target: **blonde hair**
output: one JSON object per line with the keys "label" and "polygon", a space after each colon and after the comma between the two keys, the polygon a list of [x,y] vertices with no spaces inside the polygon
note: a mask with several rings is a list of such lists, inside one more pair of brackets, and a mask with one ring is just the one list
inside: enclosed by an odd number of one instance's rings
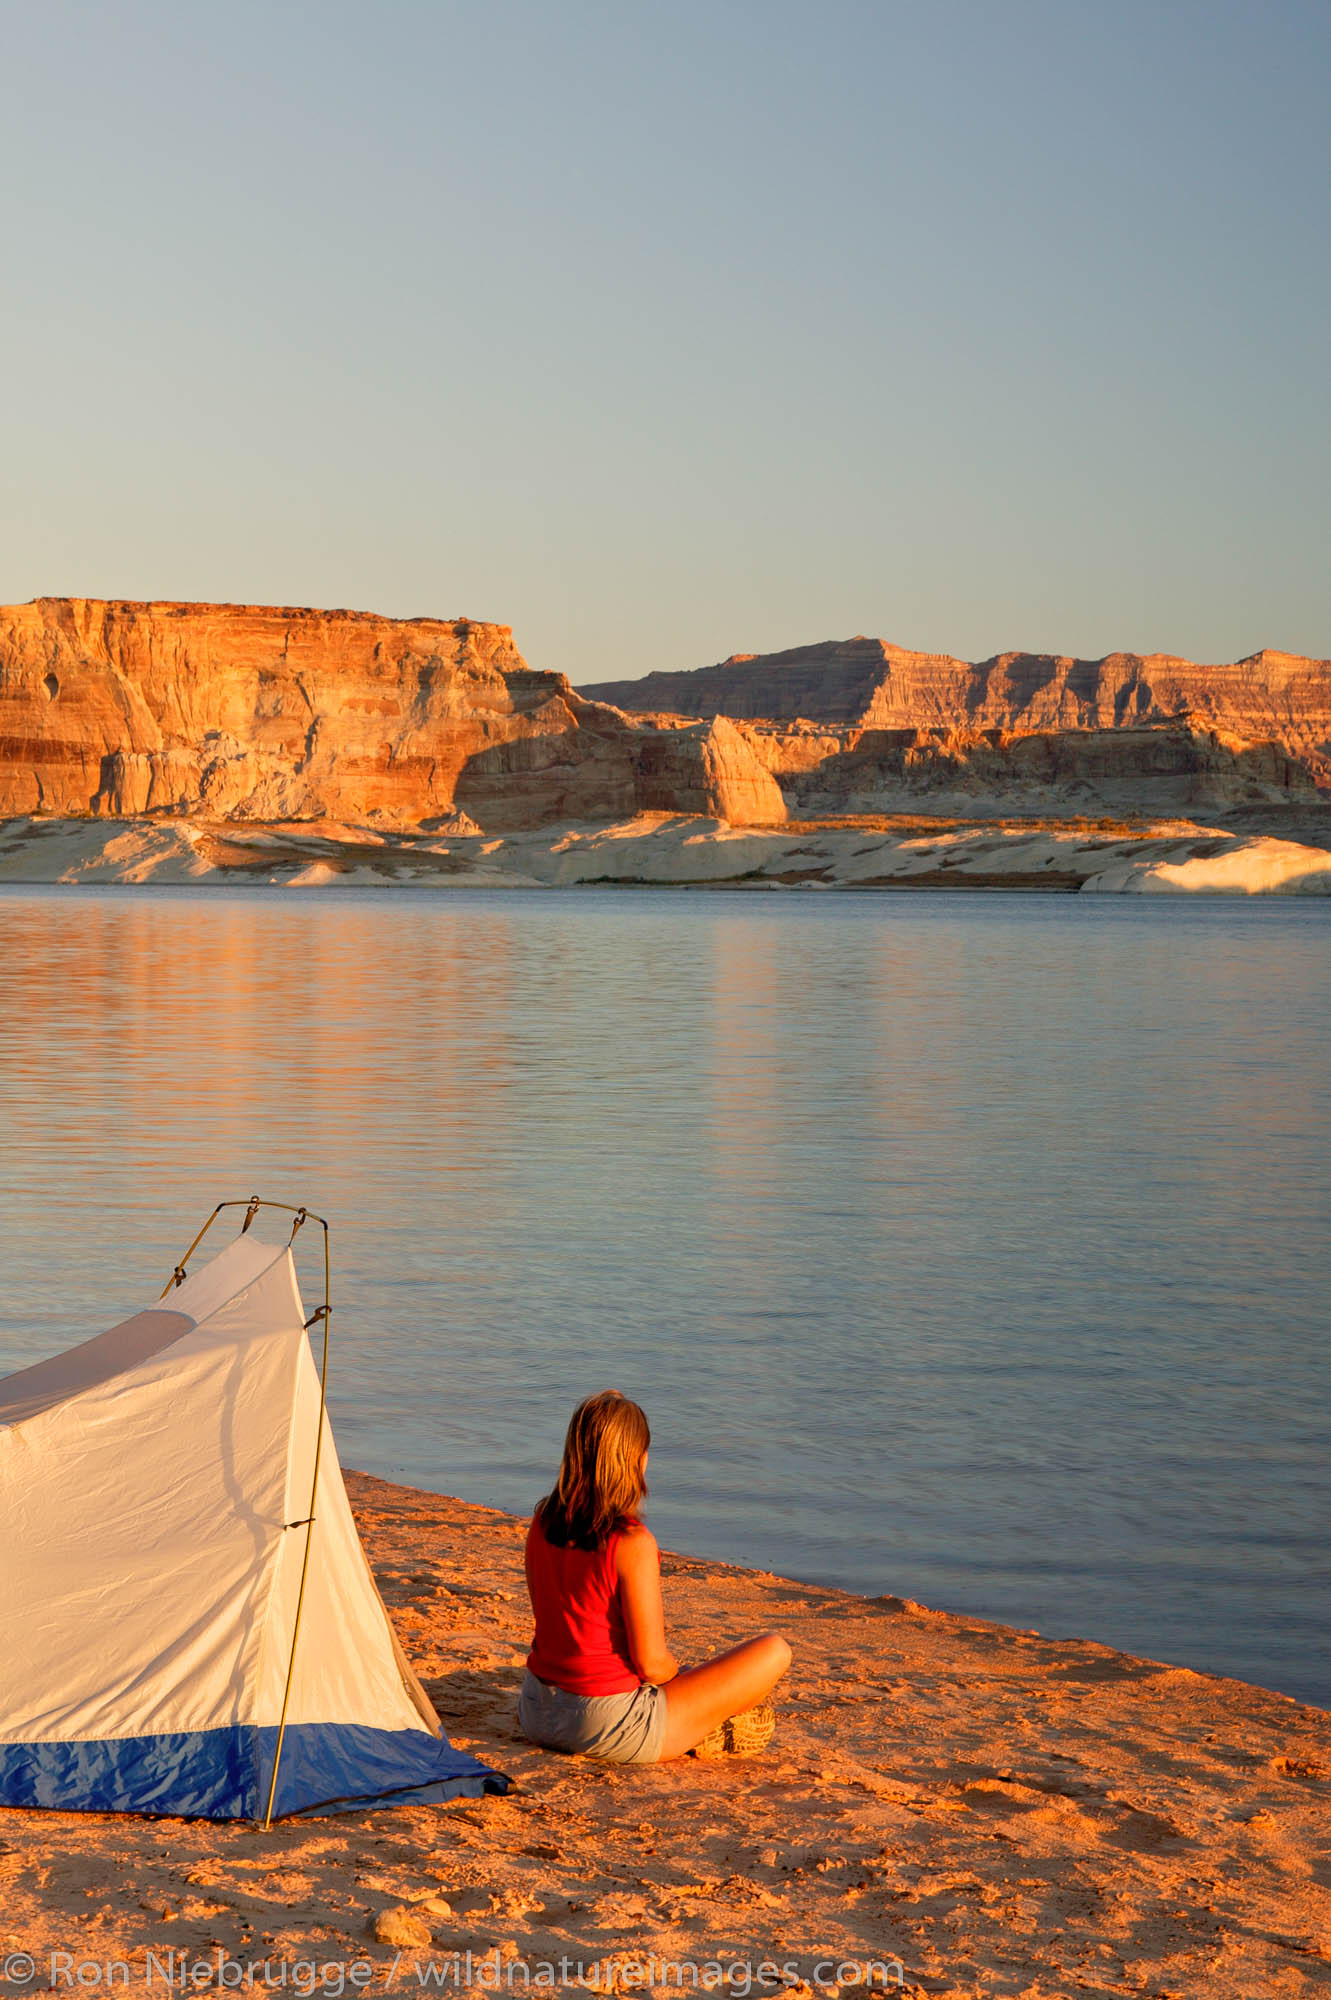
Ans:
{"label": "blonde hair", "polygon": [[599,1549],[613,1532],[634,1522],[636,1509],[647,1494],[642,1465],[650,1443],[650,1431],[644,1411],[617,1391],[604,1391],[585,1398],[574,1411],[568,1427],[558,1479],[552,1492],[539,1502],[534,1514],[547,1540],[554,1545]]}

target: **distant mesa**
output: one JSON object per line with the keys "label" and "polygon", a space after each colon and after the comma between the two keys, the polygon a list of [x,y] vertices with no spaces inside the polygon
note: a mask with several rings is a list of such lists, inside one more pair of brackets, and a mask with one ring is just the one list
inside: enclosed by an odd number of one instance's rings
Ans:
{"label": "distant mesa", "polygon": [[56,598],[0,609],[0,816],[120,817],[187,815],[203,822],[338,823],[453,834],[523,831],[562,822],[614,822],[645,813],[701,815],[742,827],[904,810],[1033,815],[1107,807],[1157,812],[1316,802],[1331,791],[1331,663],[1266,651],[1228,666],[1201,666],[1166,655],[1113,654],[1098,662],[1012,652],[975,664],[860,637],[576,690],[564,676],[529,668],[506,626],[465,619],[393,619],[351,610]]}
{"label": "distant mesa", "polygon": [[1304,752],[1323,747],[1331,719],[1331,663],[1267,650],[1228,665],[1199,665],[1171,655],[1114,653],[1096,661],[1009,651],[974,664],[947,655],[907,651],[882,640],[859,636],[762,655],[736,654],[716,665],[582,687],[583,695],[632,711],[753,720],[826,722],[841,727],[915,728],[1100,729],[1188,720],[1253,737],[1269,737]]}
{"label": "distant mesa", "polygon": [[1008,651],[975,664],[858,635],[764,655],[736,654],[714,666],[586,686],[581,693],[633,713],[734,720],[796,813],[885,811],[945,796],[959,807],[984,797],[1004,809],[1104,804],[1162,810],[1314,798],[1331,790],[1331,662],[1265,650],[1230,665],[1200,665],[1171,655],[1118,653],[1094,661]]}

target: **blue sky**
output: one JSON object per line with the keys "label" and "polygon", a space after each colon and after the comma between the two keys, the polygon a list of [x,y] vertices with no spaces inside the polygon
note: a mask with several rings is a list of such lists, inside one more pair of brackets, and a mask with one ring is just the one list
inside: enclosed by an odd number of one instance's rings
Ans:
{"label": "blue sky", "polygon": [[5,243],[0,352],[8,392],[0,467],[0,600],[59,593],[305,603],[511,622],[530,661],[590,681],[859,632],[973,658],[1013,646],[1096,655],[1121,647],[1230,660],[1261,645],[1331,653],[1331,119],[1331,7],[1319,4],[930,0],[930,4],[466,0],[174,5],[24,3],[0,7],[0,212]]}

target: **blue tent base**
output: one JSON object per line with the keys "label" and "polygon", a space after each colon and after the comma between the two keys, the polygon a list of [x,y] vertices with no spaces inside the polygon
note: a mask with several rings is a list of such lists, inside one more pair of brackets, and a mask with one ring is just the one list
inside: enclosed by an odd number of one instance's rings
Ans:
{"label": "blue tent base", "polygon": [[[509,1780],[450,1744],[445,1736],[433,1737],[422,1731],[385,1731],[359,1725],[289,1724],[284,1734],[273,1817],[333,1811],[352,1811],[380,1804],[435,1803],[457,1796],[478,1797],[487,1792],[507,1792]],[[278,1732],[274,1727],[258,1730],[260,1770],[258,1817],[263,1815]]]}
{"label": "blue tent base", "polygon": [[[236,1726],[218,1729],[99,1740],[0,1744],[0,1805],[41,1809],[251,1821],[264,1818],[278,1735],[277,1727]],[[355,1724],[301,1723],[286,1726],[273,1817],[361,1810],[406,1803],[432,1803],[508,1790],[508,1778],[423,1730],[388,1731]]]}

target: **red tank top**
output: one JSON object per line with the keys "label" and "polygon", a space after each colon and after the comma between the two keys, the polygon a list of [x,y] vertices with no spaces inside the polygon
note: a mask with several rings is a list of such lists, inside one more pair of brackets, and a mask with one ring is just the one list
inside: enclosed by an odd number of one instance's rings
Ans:
{"label": "red tank top", "polygon": [[613,1532],[601,1548],[594,1551],[551,1545],[534,1519],[527,1537],[527,1570],[535,1630],[526,1666],[539,1679],[573,1694],[605,1695],[637,1689],[642,1679],[631,1661],[620,1604],[615,1554],[621,1531]]}

